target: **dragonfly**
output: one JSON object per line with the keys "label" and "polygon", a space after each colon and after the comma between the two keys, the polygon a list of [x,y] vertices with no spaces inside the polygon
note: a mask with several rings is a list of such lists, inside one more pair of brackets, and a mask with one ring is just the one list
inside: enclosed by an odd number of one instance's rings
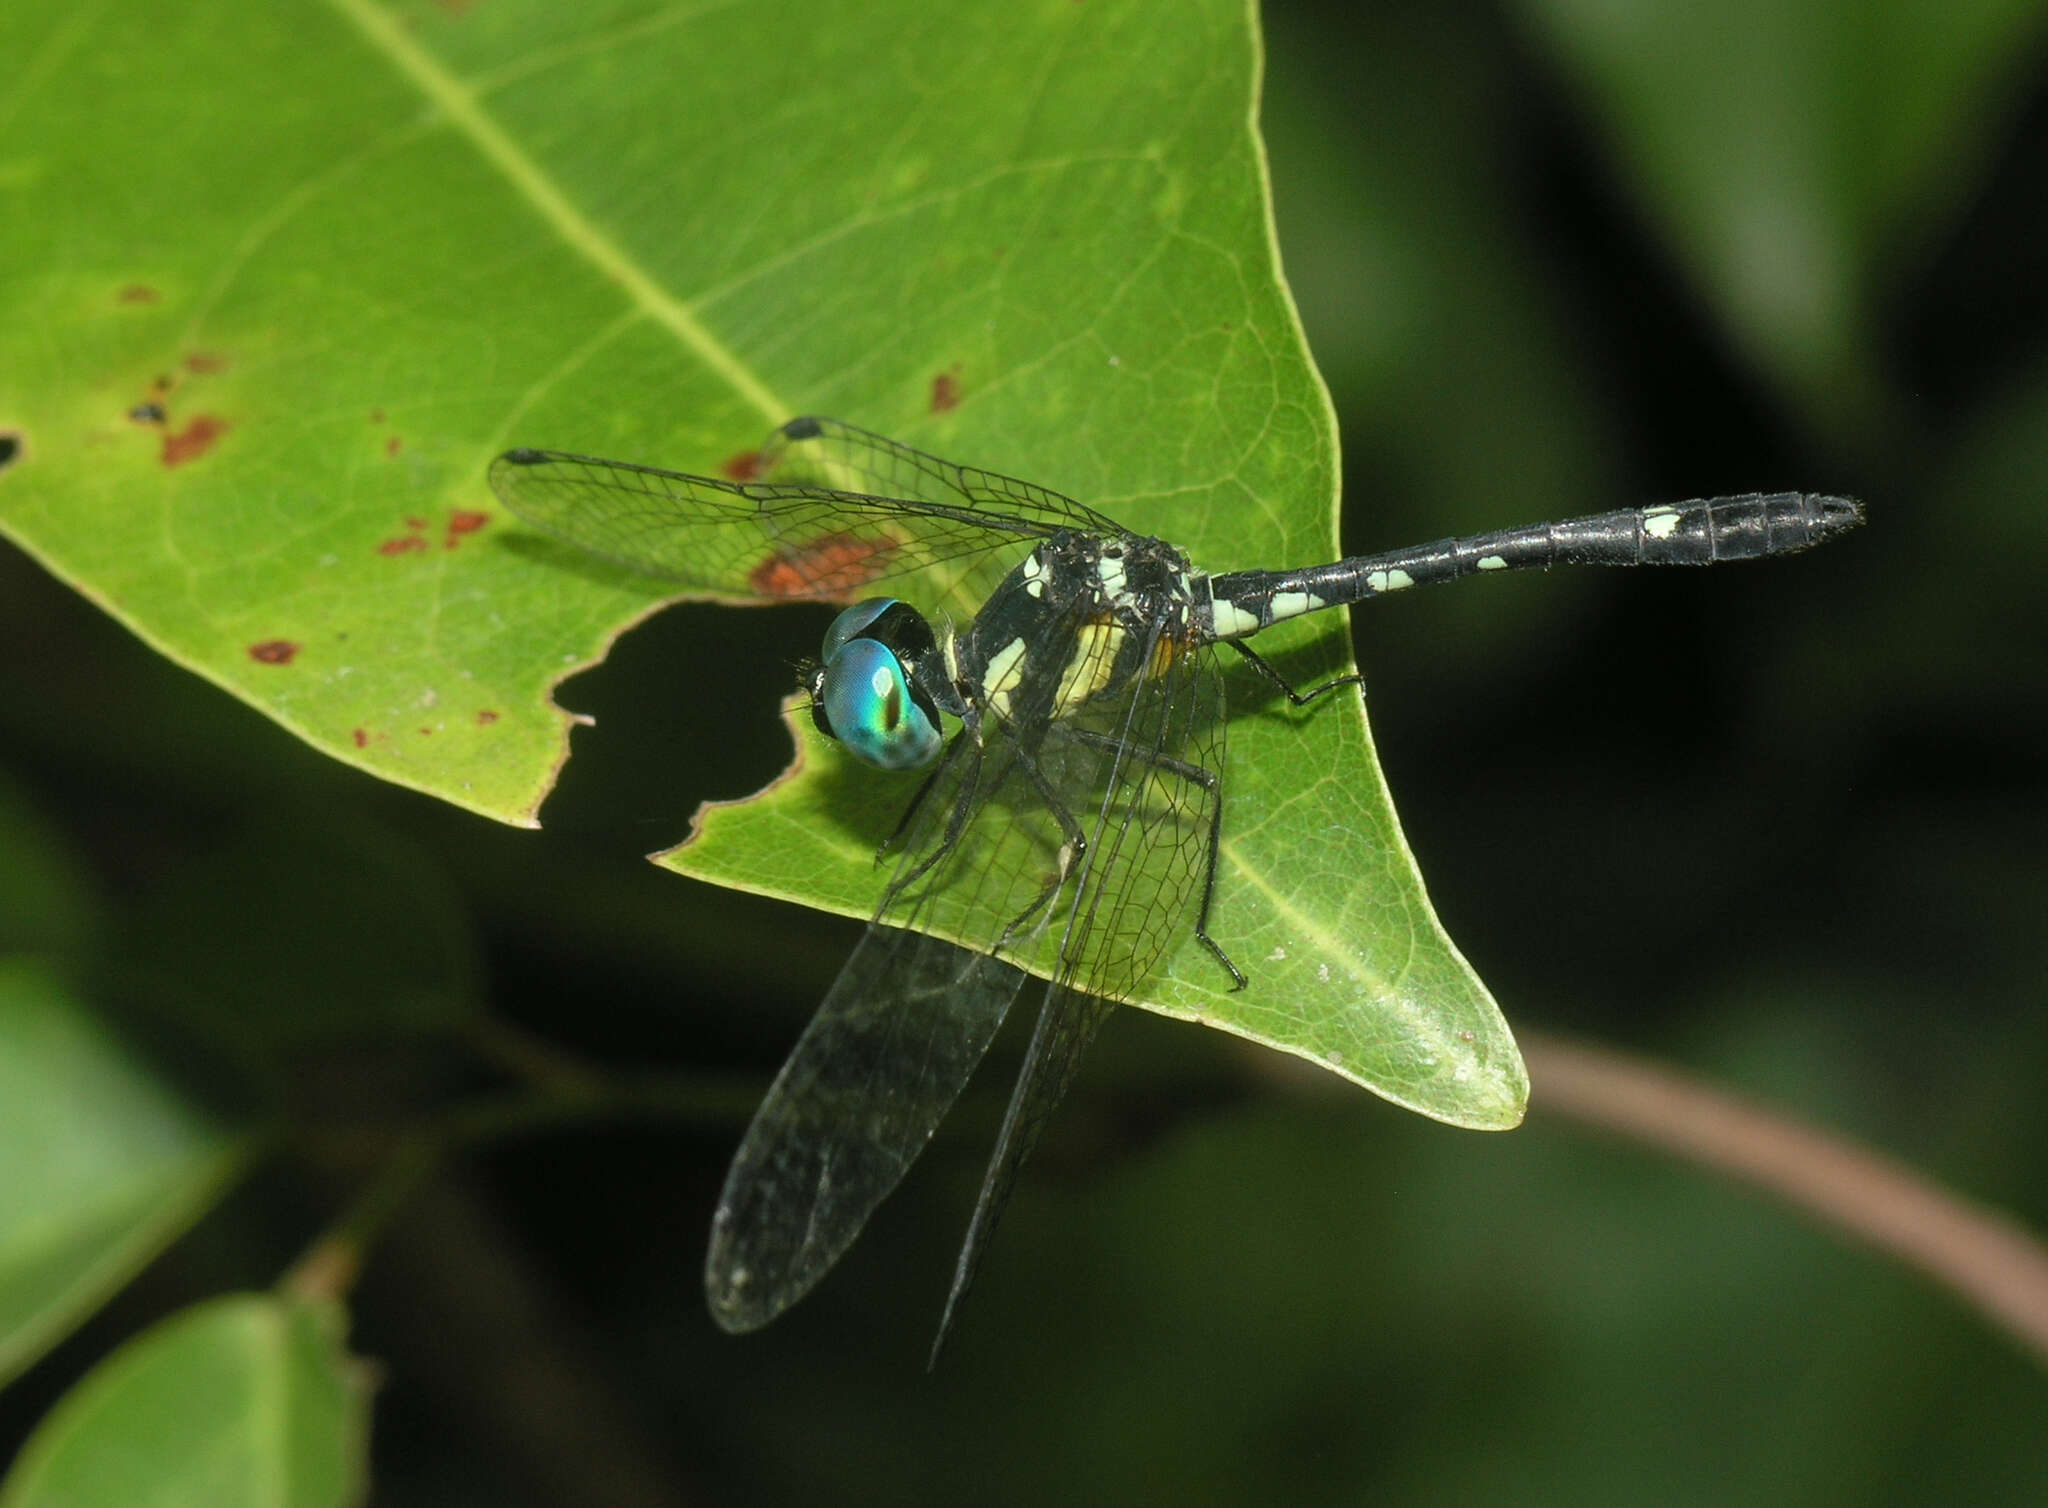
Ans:
{"label": "dragonfly", "polygon": [[1185,924],[1237,989],[1248,979],[1210,932],[1225,808],[1224,647],[1296,707],[1363,681],[1354,673],[1299,691],[1245,641],[1285,619],[1481,573],[1571,564],[1704,565],[1800,552],[1860,523],[1861,504],[1847,498],[1790,492],[1723,497],[1607,512],[1298,568],[1201,573],[1181,550],[1042,486],[947,461],[835,419],[789,420],[720,478],[550,450],[510,449],[491,465],[491,487],[518,519],[580,550],[715,600],[847,603],[800,674],[815,727],[865,766],[923,774],[882,852],[894,865],[870,924],[768,1091],[735,1156],[715,1210],[704,1278],[712,1316],[730,1332],[758,1329],[807,1293],[842,1256],[936,1131],[1033,971],[1044,976],[1038,1015],[960,1250],[931,1356],[936,1363],[1016,1179],[1106,1015],[1135,989]]}

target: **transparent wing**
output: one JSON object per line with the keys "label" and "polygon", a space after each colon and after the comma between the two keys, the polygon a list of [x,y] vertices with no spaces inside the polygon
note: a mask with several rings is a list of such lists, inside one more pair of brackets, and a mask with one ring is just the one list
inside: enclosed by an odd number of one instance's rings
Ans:
{"label": "transparent wing", "polygon": [[1126,997],[1179,932],[1213,858],[1224,751],[1223,689],[1212,658],[1205,653],[1179,653],[1162,676],[1140,682],[1127,695],[1083,708],[1050,731],[1042,766],[1058,796],[1088,812],[1089,845],[1061,917],[1060,970],[1047,992],[980,1191],[931,1353],[935,1364],[1020,1172],[1075,1075],[1080,1059],[1116,1001]]}
{"label": "transparent wing", "polygon": [[[1025,978],[1023,970],[994,951],[1013,922],[1040,921],[1057,880],[1058,825],[1023,778],[1013,745],[984,746],[964,733],[956,739],[908,820],[896,874],[868,930],[758,1109],[729,1172],[714,1218],[704,1280],[713,1315],[729,1330],[763,1326],[809,1290],[839,1258],[919,1154],[973,1072]],[[983,948],[963,948],[929,934],[936,927],[988,938]]]}
{"label": "transparent wing", "polygon": [[[1147,681],[1113,708],[1090,706],[1028,747],[1020,729],[1001,729],[983,744],[963,734],[913,812],[895,878],[871,926],[770,1090],[736,1157],[719,1201],[706,1268],[707,1297],[722,1326],[739,1331],[765,1324],[808,1291],[841,1256],[923,1147],[972,1074],[1025,978],[1017,961],[1059,962],[970,1230],[947,1314],[963,1295],[1009,1190],[1102,1016],[1153,964],[1182,921],[1206,865],[1215,791],[1185,777],[1191,740],[1206,758],[1221,758],[1218,689],[1205,657],[1190,656],[1161,681]],[[975,950],[927,934],[935,926],[986,940]],[[1087,855],[1072,860],[1074,832],[1087,833]]]}
{"label": "transparent wing", "polygon": [[842,489],[945,506],[965,506],[1044,533],[1063,528],[1114,536],[1126,532],[1120,524],[1070,498],[1037,485],[992,472],[956,464],[840,421],[815,416],[791,420],[770,436],[757,456],[760,479]]}
{"label": "transparent wing", "polygon": [[850,601],[868,595],[898,595],[925,610],[967,621],[1031,544],[1061,527],[1116,530],[1112,521],[1032,484],[961,468],[835,421],[799,418],[777,430],[760,451],[744,458],[745,479],[700,476],[564,452],[524,449],[500,455],[489,470],[492,489],[518,518],[553,536],[617,564],[729,601],[798,600]]}
{"label": "transparent wing", "polygon": [[878,923],[871,926],[771,1087],[732,1164],[714,1216],[704,1281],[713,1316],[728,1331],[747,1331],[768,1323],[803,1295],[834,1265],[918,1155],[970,1077],[1026,977],[1015,965],[918,932]]}

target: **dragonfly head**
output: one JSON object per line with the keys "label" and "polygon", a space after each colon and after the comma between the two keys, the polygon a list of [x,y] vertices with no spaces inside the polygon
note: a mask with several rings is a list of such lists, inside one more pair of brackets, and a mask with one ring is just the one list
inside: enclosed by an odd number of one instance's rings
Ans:
{"label": "dragonfly head", "polygon": [[935,759],[943,743],[938,705],[922,682],[922,670],[934,654],[935,642],[929,626],[917,610],[896,599],[874,597],[847,609],[834,620],[824,639],[821,663],[809,669],[807,681],[814,723],[822,733],[841,742],[860,761],[897,771],[922,767]]}

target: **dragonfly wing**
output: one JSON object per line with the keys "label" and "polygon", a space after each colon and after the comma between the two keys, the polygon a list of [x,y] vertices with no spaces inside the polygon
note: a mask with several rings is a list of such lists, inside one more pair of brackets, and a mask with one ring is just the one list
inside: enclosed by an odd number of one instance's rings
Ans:
{"label": "dragonfly wing", "polygon": [[1050,733],[1039,764],[1058,799],[1087,812],[1088,850],[1063,911],[1060,968],[1046,995],[979,1194],[930,1356],[935,1364],[1024,1163],[1075,1076],[1080,1060],[1116,1000],[1124,999],[1156,962],[1199,892],[1213,858],[1224,744],[1222,684],[1209,654],[1188,653],[1175,657],[1164,675],[1138,683],[1127,696],[1084,707]]}
{"label": "dragonfly wing", "polygon": [[1114,537],[1128,532],[1118,523],[1068,497],[1030,482],[971,467],[965,467],[846,423],[826,418],[806,417],[789,421],[772,435],[758,454],[760,477],[778,482],[796,482],[953,506],[966,505],[1027,528],[1047,532],[1063,528]]}
{"label": "dragonfly wing", "polygon": [[958,501],[945,505],[786,482],[738,481],[689,474],[562,452],[529,449],[506,452],[490,468],[491,487],[514,515],[549,535],[627,569],[677,583],[695,595],[736,603],[793,600],[845,602],[876,595],[899,596],[928,611],[948,610],[965,621],[1006,572],[1052,528],[1033,519],[984,516]]}
{"label": "dragonfly wing", "polygon": [[[730,1171],[716,1211],[705,1284],[713,1313],[727,1329],[757,1328],[799,1298],[836,1262],[918,1155],[978,1064],[1024,980],[1024,970],[999,952],[1010,941],[1027,951],[1043,938],[1061,878],[1062,828],[1027,779],[1015,745],[998,739],[987,746],[963,732],[907,819],[898,869],[871,925],[757,1112]],[[934,931],[989,940],[978,950],[943,941]]]}
{"label": "dragonfly wing", "polygon": [[954,1277],[929,1356],[934,1367],[955,1320],[956,1312],[971,1285],[1024,1162],[1035,1148],[1055,1106],[1063,1099],[1089,1043],[1114,1007],[1108,1000],[1052,985],[1048,991],[998,1137],[956,1265]]}
{"label": "dragonfly wing", "polygon": [[896,1186],[972,1074],[1025,978],[1013,964],[912,931],[877,923],[859,945],[772,1086],[734,1160],[716,1210],[706,1268],[706,1291],[714,1317],[729,1331],[745,1331],[764,1325],[808,1291],[843,1254],[882,1199]]}

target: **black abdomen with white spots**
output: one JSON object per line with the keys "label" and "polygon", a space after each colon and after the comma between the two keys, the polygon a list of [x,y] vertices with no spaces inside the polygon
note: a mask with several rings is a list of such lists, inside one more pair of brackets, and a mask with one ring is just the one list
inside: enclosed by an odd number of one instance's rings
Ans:
{"label": "black abdomen with white spots", "polygon": [[1467,536],[1300,570],[1234,572],[1207,578],[1210,638],[1235,639],[1307,612],[1485,572],[1565,564],[1646,565],[1703,565],[1791,553],[1823,542],[1861,522],[1861,505],[1841,497],[1775,492],[1617,511],[1565,521]]}

